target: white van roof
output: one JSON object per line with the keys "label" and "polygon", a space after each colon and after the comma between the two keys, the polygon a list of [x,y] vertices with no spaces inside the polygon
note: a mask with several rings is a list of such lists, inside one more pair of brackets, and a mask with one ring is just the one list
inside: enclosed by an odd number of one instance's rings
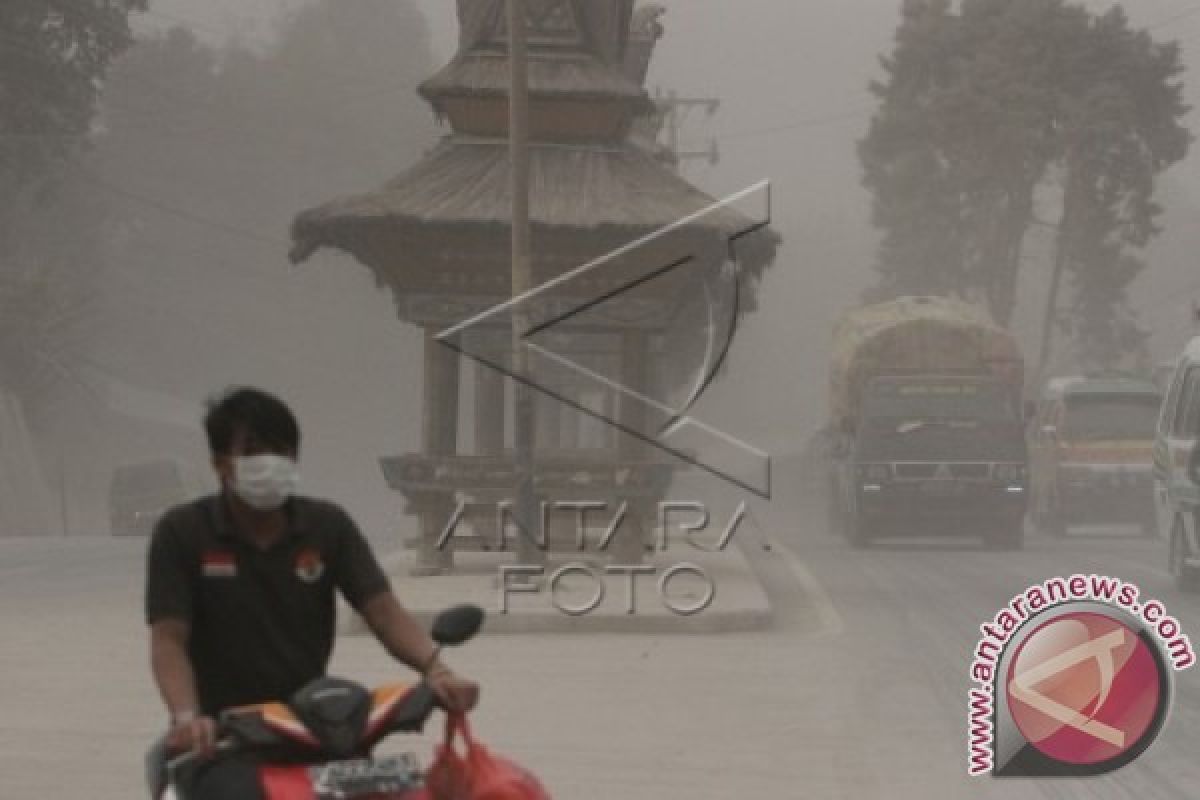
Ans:
{"label": "white van roof", "polygon": [[1048,379],[1045,383],[1042,395],[1044,399],[1055,399],[1062,396],[1072,385],[1082,382],[1084,380],[1083,376],[1077,375],[1071,376],[1059,376]]}
{"label": "white van roof", "polygon": [[1183,357],[1191,362],[1200,362],[1200,335],[1191,340],[1184,350]]}

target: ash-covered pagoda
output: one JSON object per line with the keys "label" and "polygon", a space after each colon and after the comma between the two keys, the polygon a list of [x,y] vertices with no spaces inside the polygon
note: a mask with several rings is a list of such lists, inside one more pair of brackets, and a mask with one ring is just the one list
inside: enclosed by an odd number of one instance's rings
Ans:
{"label": "ash-covered pagoda", "polygon": [[[486,532],[497,502],[510,498],[515,477],[512,451],[504,439],[510,401],[502,372],[477,362],[469,387],[464,379],[460,352],[436,339],[437,334],[510,298],[510,171],[507,135],[509,67],[505,0],[459,0],[460,41],[456,57],[418,90],[451,131],[421,162],[375,191],[333,201],[300,214],[293,223],[293,262],[303,261],[323,246],[345,250],[373,271],[379,282],[392,290],[399,316],[425,333],[423,444],[421,453],[383,459],[384,476],[422,520],[417,554],[421,572],[438,572],[451,566],[452,553],[434,545],[461,500],[478,509],[474,529]],[[642,84],[653,45],[661,33],[659,8],[648,8],[635,17],[632,0],[528,0],[532,262],[535,287],[714,204],[714,200],[682,179],[638,132],[657,111]],[[622,293],[630,270],[598,268],[543,294],[561,306],[590,308],[556,332],[556,346],[595,373],[652,396],[665,373],[664,342],[699,298],[700,270],[727,261],[730,234],[752,227],[751,220],[726,207],[675,228],[673,248],[683,240],[700,255],[697,270],[679,270]],[[542,499],[599,500],[610,505],[629,504],[629,526],[646,529],[679,461],[601,421],[608,419],[637,430],[645,409],[560,374],[545,379],[551,392],[538,400],[535,486]],[[764,229],[740,241],[737,251],[744,311],[759,276],[773,257],[778,237]],[[466,331],[472,353],[494,346],[496,363],[503,363],[510,340],[504,317]],[[468,387],[473,398],[474,430],[459,432],[460,400]]]}

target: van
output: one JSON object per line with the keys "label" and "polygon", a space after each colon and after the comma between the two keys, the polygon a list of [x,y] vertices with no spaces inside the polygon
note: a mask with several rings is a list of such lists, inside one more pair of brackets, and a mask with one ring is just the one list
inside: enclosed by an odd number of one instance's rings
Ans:
{"label": "van", "polygon": [[1200,586],[1200,542],[1197,535],[1197,518],[1200,507],[1200,448],[1196,447],[1200,432],[1200,337],[1196,337],[1187,347],[1177,363],[1171,379],[1158,424],[1153,452],[1156,514],[1159,534],[1168,542],[1168,568],[1179,589],[1195,592]]}
{"label": "van", "polygon": [[164,459],[123,465],[114,470],[110,486],[109,504],[110,510],[110,527],[112,535],[148,535],[163,512],[187,499],[186,489],[179,465],[173,461]]}
{"label": "van", "polygon": [[1038,531],[1062,537],[1072,525],[1118,524],[1135,526],[1148,536],[1156,535],[1152,452],[1161,408],[1161,392],[1151,380],[1119,375],[1096,374],[1053,379],[1046,384],[1030,434],[1032,474],[1031,518]]}

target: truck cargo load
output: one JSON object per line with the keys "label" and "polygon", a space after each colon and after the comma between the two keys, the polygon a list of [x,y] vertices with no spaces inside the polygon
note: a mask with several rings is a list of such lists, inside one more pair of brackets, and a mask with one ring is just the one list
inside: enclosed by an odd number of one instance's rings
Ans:
{"label": "truck cargo load", "polygon": [[991,547],[1021,547],[1028,480],[1028,453],[1024,437],[1023,360],[1015,339],[975,306],[950,298],[906,297],[849,312],[836,327],[831,357],[829,434],[832,440],[829,506],[831,525],[858,547],[885,535],[981,535]]}
{"label": "truck cargo load", "polygon": [[1007,382],[1018,397],[1024,380],[1023,360],[1016,342],[1009,332],[995,325],[982,309],[963,301],[940,297],[903,297],[893,301],[857,309],[844,316],[835,327],[831,360],[830,417],[835,427],[843,428],[856,418],[866,382],[879,375],[923,374],[988,374]]}

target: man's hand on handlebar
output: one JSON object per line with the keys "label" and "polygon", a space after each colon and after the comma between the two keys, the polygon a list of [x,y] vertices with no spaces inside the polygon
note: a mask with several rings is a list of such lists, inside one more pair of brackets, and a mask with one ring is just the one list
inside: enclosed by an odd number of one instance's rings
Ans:
{"label": "man's hand on handlebar", "polygon": [[210,758],[215,754],[217,725],[212,718],[202,716],[182,717],[173,721],[167,740],[168,751],[180,754],[191,753],[201,758]]}
{"label": "man's hand on handlebar", "polygon": [[446,711],[464,713],[473,710],[479,699],[479,685],[475,682],[459,676],[448,667],[437,663],[426,676],[426,681]]}

